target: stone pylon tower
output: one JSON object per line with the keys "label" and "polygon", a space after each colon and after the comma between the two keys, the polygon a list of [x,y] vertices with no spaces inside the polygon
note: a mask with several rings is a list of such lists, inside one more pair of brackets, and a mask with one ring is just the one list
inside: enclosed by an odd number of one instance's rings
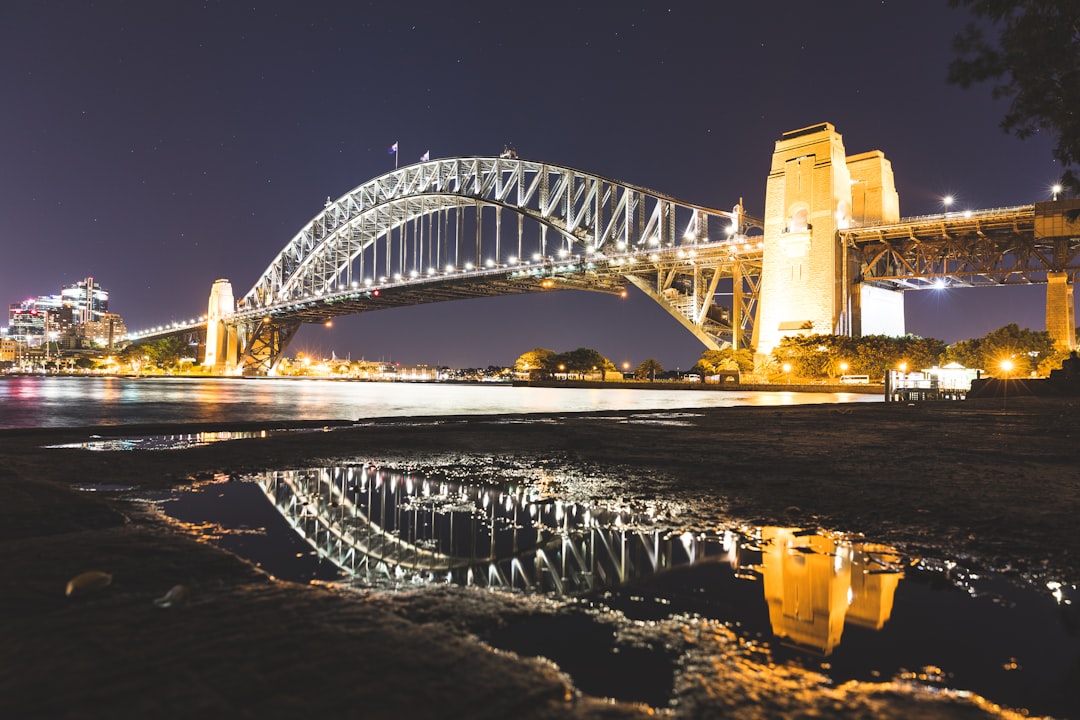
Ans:
{"label": "stone pylon tower", "polygon": [[208,305],[205,353],[203,365],[208,368],[215,374],[222,375],[235,373],[238,355],[237,331],[225,321],[235,313],[235,306],[231,284],[227,279],[218,279],[213,283]]}
{"label": "stone pylon tower", "polygon": [[903,334],[903,300],[900,292],[861,286],[858,275],[838,237],[837,230],[862,223],[899,221],[899,206],[891,165],[879,150],[847,157],[840,134],[828,122],[785,133],[776,144],[766,188],[764,228],[764,249],[759,312],[752,342],[759,357],[767,356],[785,336],[803,334],[828,334],[863,335],[866,328],[881,334]]}

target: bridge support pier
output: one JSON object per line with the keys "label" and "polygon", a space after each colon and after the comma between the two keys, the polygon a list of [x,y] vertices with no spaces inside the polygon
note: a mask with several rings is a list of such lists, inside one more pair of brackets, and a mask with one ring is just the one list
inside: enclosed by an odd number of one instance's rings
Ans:
{"label": "bridge support pier", "polygon": [[236,311],[231,284],[227,279],[218,279],[213,283],[208,305],[205,353],[203,365],[217,375],[225,375],[234,374],[239,356],[237,331],[228,321]]}
{"label": "bridge support pier", "polygon": [[1060,349],[1071,350],[1076,349],[1076,329],[1075,316],[1074,289],[1067,272],[1047,272],[1046,328]]}

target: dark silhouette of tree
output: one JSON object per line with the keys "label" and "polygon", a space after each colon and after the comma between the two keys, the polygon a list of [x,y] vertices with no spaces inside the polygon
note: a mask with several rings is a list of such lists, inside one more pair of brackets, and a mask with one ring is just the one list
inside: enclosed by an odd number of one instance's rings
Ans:
{"label": "dark silhouette of tree", "polygon": [[[948,348],[947,358],[970,368],[984,369],[990,372],[996,371],[1004,360],[1010,360],[1017,374],[1026,375],[1033,371],[1048,373],[1051,368],[1058,366],[1067,353],[1059,351],[1048,331],[1035,331],[1020,328],[1016,323],[1011,323],[984,336],[955,343]],[[1043,367],[1048,362],[1050,367]]]}
{"label": "dark silhouette of tree", "polygon": [[1056,142],[1052,155],[1063,166],[1062,183],[1072,194],[1080,193],[1080,178],[1071,168],[1080,162],[1080,3],[1075,0],[950,0],[951,6],[967,8],[977,19],[953,40],[957,56],[949,65],[948,81],[966,88],[977,83],[991,81],[993,98],[1008,99],[1010,105],[1001,122],[1002,129],[1023,139],[1041,131],[1053,134]]}
{"label": "dark silhouette of tree", "polygon": [[563,372],[576,374],[581,377],[594,372],[602,373],[607,370],[614,370],[614,365],[597,350],[590,348],[579,348],[574,350],[556,355],[548,359],[548,365]]}

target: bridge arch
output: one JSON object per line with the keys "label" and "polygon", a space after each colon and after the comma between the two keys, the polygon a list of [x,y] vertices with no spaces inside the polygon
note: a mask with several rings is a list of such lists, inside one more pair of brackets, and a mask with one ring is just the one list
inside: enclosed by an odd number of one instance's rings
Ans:
{"label": "bridge arch", "polygon": [[[567,167],[509,157],[444,158],[406,167],[370,180],[332,201],[288,242],[239,302],[231,320],[243,352],[233,363],[247,374],[269,373],[302,322],[322,322],[341,315],[442,300],[565,289],[621,293],[628,282],[643,290],[711,348],[746,344],[752,329],[762,248],[746,232],[761,225],[740,210],[725,211],[684,202],[657,192]],[[732,309],[713,304],[721,279],[732,282]]]}

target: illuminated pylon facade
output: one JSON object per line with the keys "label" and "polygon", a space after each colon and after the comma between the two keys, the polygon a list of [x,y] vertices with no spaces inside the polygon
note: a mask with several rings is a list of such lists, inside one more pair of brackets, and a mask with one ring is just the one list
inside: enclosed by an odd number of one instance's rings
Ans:
{"label": "illuminated pylon facade", "polygon": [[776,144],[766,190],[763,263],[758,321],[754,329],[754,345],[759,356],[767,356],[785,336],[804,334],[904,334],[903,300],[900,292],[858,283],[857,267],[837,232],[857,224],[896,222],[899,218],[899,204],[890,163],[878,150],[847,157],[841,136],[829,122],[785,133]]}
{"label": "illuminated pylon facade", "polygon": [[234,315],[235,307],[231,283],[225,279],[219,279],[213,283],[208,305],[204,367],[211,368],[215,374],[230,374],[234,373],[238,353],[237,334],[235,329],[228,321]]}

